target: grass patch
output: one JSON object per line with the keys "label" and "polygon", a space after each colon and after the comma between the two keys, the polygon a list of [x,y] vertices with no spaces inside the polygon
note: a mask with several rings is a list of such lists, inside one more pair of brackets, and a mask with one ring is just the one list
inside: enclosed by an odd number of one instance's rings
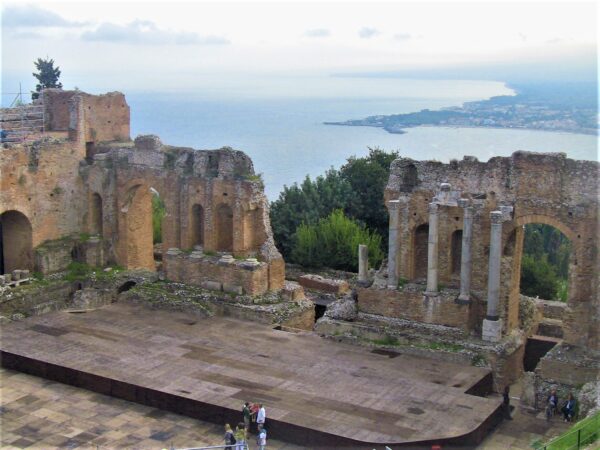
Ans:
{"label": "grass patch", "polygon": [[[544,448],[547,450],[565,450],[581,448],[583,449],[597,441],[600,437],[600,412],[597,413],[578,422],[571,427],[567,432],[547,443],[533,448]],[[591,448],[596,448],[592,446]]]}
{"label": "grass patch", "polygon": [[377,345],[386,346],[396,346],[400,345],[398,339],[394,336],[389,335],[385,335],[382,339],[376,339],[372,340],[373,343]]}

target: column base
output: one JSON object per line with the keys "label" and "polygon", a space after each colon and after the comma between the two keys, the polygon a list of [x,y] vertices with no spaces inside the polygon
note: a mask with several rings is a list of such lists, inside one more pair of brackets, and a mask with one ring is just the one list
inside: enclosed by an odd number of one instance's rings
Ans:
{"label": "column base", "polygon": [[472,303],[471,302],[470,296],[466,295],[460,295],[456,298],[455,303],[463,305],[467,305]]}
{"label": "column base", "polygon": [[482,329],[482,339],[486,341],[493,342],[497,342],[501,340],[502,336],[503,323],[502,319],[494,320],[484,319]]}
{"label": "column base", "polygon": [[424,294],[425,296],[430,297],[438,297],[440,295],[439,291],[425,291]]}

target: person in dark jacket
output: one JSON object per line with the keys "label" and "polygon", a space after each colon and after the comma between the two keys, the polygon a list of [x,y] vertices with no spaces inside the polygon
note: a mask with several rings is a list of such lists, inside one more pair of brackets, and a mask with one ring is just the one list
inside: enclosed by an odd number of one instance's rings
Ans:
{"label": "person in dark jacket", "polygon": [[234,433],[230,425],[229,424],[225,424],[225,434],[224,438],[226,447],[227,446],[231,446],[236,443],[236,441],[234,437]]}
{"label": "person in dark jacket", "polygon": [[510,406],[510,389],[509,385],[506,385],[503,392],[503,412],[505,419],[509,420],[513,420],[512,419],[510,412],[511,411]]}
{"label": "person in dark jacket", "polygon": [[569,393],[568,398],[561,410],[563,414],[565,422],[571,422],[573,418],[575,413],[576,401],[572,393]]}

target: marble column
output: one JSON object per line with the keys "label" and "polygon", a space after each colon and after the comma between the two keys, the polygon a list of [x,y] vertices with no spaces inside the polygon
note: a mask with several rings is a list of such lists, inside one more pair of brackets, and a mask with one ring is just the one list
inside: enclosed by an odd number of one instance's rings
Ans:
{"label": "marble column", "polygon": [[463,208],[463,229],[462,236],[461,259],[460,284],[460,293],[458,299],[458,303],[470,303],[471,267],[472,258],[471,253],[472,227],[473,223],[473,209],[468,199],[458,199],[458,206]]}
{"label": "marble column", "polygon": [[427,281],[426,294],[437,294],[438,290],[438,212],[439,206],[435,203],[429,203],[429,224],[428,247],[428,256]]}
{"label": "marble column", "polygon": [[361,244],[358,247],[358,285],[364,285],[368,283],[368,246]]}
{"label": "marble column", "polygon": [[389,234],[388,257],[388,276],[387,287],[391,289],[396,289],[398,284],[398,270],[397,266],[398,252],[399,215],[399,200],[388,200],[389,224]]}
{"label": "marble column", "polygon": [[484,340],[497,342],[501,339],[502,323],[499,316],[499,304],[500,282],[501,263],[502,241],[502,229],[503,215],[501,211],[493,211],[490,213],[491,223],[488,274],[487,314],[484,320],[482,336]]}

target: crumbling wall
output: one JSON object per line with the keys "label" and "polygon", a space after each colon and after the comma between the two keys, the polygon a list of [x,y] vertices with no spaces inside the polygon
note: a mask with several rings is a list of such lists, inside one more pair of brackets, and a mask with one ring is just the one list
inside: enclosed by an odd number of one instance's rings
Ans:
{"label": "crumbling wall", "polygon": [[[570,343],[600,349],[600,306],[597,271],[600,266],[598,243],[598,179],[599,163],[592,161],[578,161],[566,158],[565,154],[549,154],[518,151],[510,157],[495,157],[484,163],[471,156],[446,164],[435,161],[417,161],[402,157],[393,162],[385,196],[386,201],[399,200],[399,224],[397,244],[398,251],[396,275],[401,279],[418,281],[416,275],[423,272],[416,250],[415,239],[417,228],[429,222],[428,205],[439,191],[441,183],[447,183],[473,206],[472,269],[471,294],[476,297],[486,300],[491,221],[489,213],[503,206],[512,206],[513,212],[502,225],[502,266],[500,288],[500,316],[503,320],[505,336],[518,325],[519,286],[523,236],[522,227],[530,223],[541,223],[554,226],[572,241],[572,251],[570,261],[568,309],[565,314],[565,340]],[[439,208],[438,270],[440,284],[456,288],[459,278],[452,274],[452,234],[463,227],[463,207],[444,206]]]}

